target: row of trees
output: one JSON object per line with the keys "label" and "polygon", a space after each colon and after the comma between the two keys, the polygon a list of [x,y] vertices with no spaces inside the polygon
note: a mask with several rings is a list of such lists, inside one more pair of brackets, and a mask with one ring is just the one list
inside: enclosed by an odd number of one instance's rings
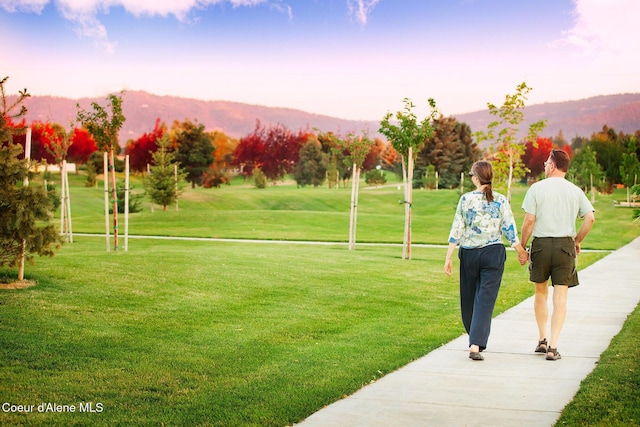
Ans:
{"label": "row of trees", "polygon": [[[139,138],[127,141],[124,152],[130,156],[131,171],[145,173],[153,163],[153,153],[158,150],[160,139],[167,133],[170,142],[166,150],[173,152],[191,186],[217,187],[229,183],[235,172],[250,178],[257,167],[266,178],[274,183],[291,174],[300,185],[323,185],[328,178],[328,185],[332,187],[349,179],[352,173],[348,150],[341,150],[337,141],[341,137],[330,132],[303,130],[294,132],[281,125],[265,126],[258,122],[253,132],[239,140],[229,137],[220,131],[208,132],[202,124],[188,120],[181,122],[176,121],[169,127],[157,120],[153,129]],[[515,140],[516,125],[509,124],[496,132],[495,127],[474,134],[467,124],[458,122],[454,117],[439,116],[433,119],[433,133],[416,153],[415,170],[412,176],[415,187],[423,186],[426,172],[433,169],[439,173],[439,187],[454,188],[460,183],[460,173],[468,170],[472,163],[482,157],[492,157],[505,186],[517,179],[537,179],[543,173],[543,163],[552,148],[564,149],[573,158],[574,172],[569,174],[571,180],[586,188],[593,179],[597,190],[609,192],[615,184],[633,186],[633,174],[621,170],[622,164],[640,156],[639,131],[632,135],[622,133],[606,126],[588,138],[577,136],[569,143],[561,133],[553,138],[532,136],[539,131],[533,129],[530,137],[522,141]],[[77,168],[86,164],[88,169],[102,172],[102,158],[91,154],[99,153],[98,146],[88,130],[82,127],[73,127],[68,133],[59,123],[32,122],[32,159],[58,165],[64,160],[76,163]],[[362,167],[362,171],[371,171],[377,167],[402,175],[401,155],[392,144],[375,137]],[[25,128],[24,120],[16,124],[9,118],[6,126],[16,129]],[[492,140],[491,149],[481,150],[478,144],[485,140]],[[24,135],[16,135],[15,141],[24,145]],[[494,109],[498,114],[506,109],[504,105]],[[120,147],[116,144],[113,149],[115,154],[119,153]],[[514,122],[513,118],[505,118],[504,123]],[[115,169],[119,169],[118,161],[114,159]],[[505,105],[515,102],[507,98]]]}
{"label": "row of trees", "polygon": [[[410,258],[412,189],[434,181],[428,174],[440,176],[435,185],[452,188],[462,184],[464,174],[479,157],[490,158],[494,165],[494,183],[497,189],[506,188],[507,198],[511,199],[511,186],[514,180],[526,177],[536,179],[551,149],[559,146],[573,156],[571,148],[560,134],[554,141],[536,136],[545,126],[543,120],[530,125],[527,137],[523,140],[516,139],[524,114],[525,102],[530,89],[524,82],[518,85],[514,94],[508,94],[501,106],[488,103],[489,113],[495,117],[485,130],[472,134],[469,126],[438,114],[434,99],[430,99],[431,115],[419,123],[412,112],[413,104],[405,98],[405,109],[394,116],[390,113],[383,118],[379,131],[390,143],[351,134],[343,139],[333,133],[305,130],[294,133],[282,125],[266,127],[258,121],[253,132],[236,142],[220,132],[207,132],[202,124],[175,121],[170,129],[158,119],[153,130],[138,139],[127,141],[126,149],[134,169],[143,173],[154,171],[144,179],[147,192],[152,201],[165,207],[177,200],[180,192],[177,181],[184,178],[194,187],[198,185],[213,186],[229,183],[232,173],[237,172],[246,177],[253,176],[256,186],[264,188],[268,179],[274,183],[292,174],[299,186],[320,186],[327,180],[331,188],[352,178],[351,222],[349,240],[351,249],[355,248],[358,186],[361,171],[371,171],[374,167],[394,170],[400,173],[405,184],[405,227],[403,258]],[[617,176],[627,187],[627,202],[630,198],[632,185],[637,184],[638,166],[635,139],[630,137],[626,152],[621,152],[618,142],[626,138],[607,129],[587,142],[575,140],[577,155],[569,177],[593,193],[597,187],[610,189]],[[67,142],[75,132],[55,138],[56,131],[37,133],[49,142],[46,152],[59,158],[69,151]],[[91,134],[101,137],[94,122],[93,129],[86,125],[88,117],[106,116],[103,109],[93,103],[94,114],[79,111],[78,118]],[[117,208],[113,154],[117,144],[95,144],[110,151],[114,212]],[[606,175],[592,146],[597,147],[614,172]],[[489,150],[482,152],[476,142],[488,141]],[[116,106],[113,95],[109,100],[113,111],[112,120],[116,120]],[[380,183],[381,177],[368,175],[366,181]],[[114,235],[117,251],[117,216],[114,214]],[[622,165],[610,165],[617,160]],[[103,119],[102,127],[109,126]],[[47,130],[46,126],[33,127]]]}
{"label": "row of trees", "polygon": [[[605,127],[589,139],[576,137],[569,146],[560,133],[555,139],[537,137],[545,122],[537,122],[530,126],[528,137],[519,141],[515,136],[523,119],[526,96],[531,89],[523,82],[500,107],[488,103],[489,111],[496,118],[485,130],[472,134],[469,126],[438,114],[435,101],[430,99],[431,114],[419,122],[413,111],[413,103],[405,98],[405,110],[384,116],[379,131],[389,142],[353,134],[342,137],[331,132],[304,130],[293,132],[282,125],[264,126],[258,121],[253,132],[237,141],[220,132],[206,132],[204,125],[188,121],[174,122],[170,128],[157,119],[154,130],[126,143],[126,154],[130,157],[132,169],[145,175],[145,186],[150,197],[165,207],[177,199],[179,192],[177,182],[186,179],[191,185],[218,186],[229,181],[234,172],[276,182],[291,174],[299,186],[328,184],[331,188],[352,179],[350,250],[355,244],[358,184],[361,171],[392,170],[402,175],[405,191],[405,232],[403,258],[410,258],[412,188],[426,184],[425,174],[438,172],[440,186],[454,188],[460,184],[459,176],[470,169],[471,163],[483,157],[494,161],[494,184],[504,183],[509,197],[511,182],[522,177],[536,178],[542,171],[543,164],[552,148],[561,148],[575,158],[569,176],[585,187],[598,185],[605,190],[620,182],[629,188],[636,183],[640,169],[636,139],[640,133],[626,135]],[[28,182],[29,164],[18,161],[20,144],[24,145],[26,124],[22,118],[26,109],[12,112],[28,94],[25,90],[8,108],[4,95],[4,79],[1,84],[3,109],[0,122],[4,188],[2,200],[9,208],[2,211],[15,219],[3,218],[3,254],[30,253],[49,254],[59,241],[53,238],[47,215],[51,207],[42,197],[51,200],[46,188],[37,194],[37,201],[35,191],[18,190],[15,184],[21,178]],[[117,212],[115,169],[115,154],[119,152],[118,133],[124,121],[121,96],[109,95],[107,108],[92,102],[92,111],[83,111],[78,104],[77,122],[82,125],[67,132],[61,125],[37,122],[32,123],[33,159],[61,164],[65,160],[87,165],[89,172],[98,170],[97,152],[108,153],[108,169],[111,185],[112,212]],[[29,226],[17,231],[26,214],[21,212],[31,203]],[[38,234],[36,246],[31,247],[25,233]],[[117,215],[114,214],[114,237],[117,251]],[[488,140],[489,149],[482,151],[477,145]],[[0,258],[0,265],[10,264],[11,254],[7,260]]]}

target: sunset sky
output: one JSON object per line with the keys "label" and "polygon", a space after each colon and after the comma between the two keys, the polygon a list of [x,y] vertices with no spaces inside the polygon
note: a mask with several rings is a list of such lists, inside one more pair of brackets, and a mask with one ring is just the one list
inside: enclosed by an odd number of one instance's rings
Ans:
{"label": "sunset sky", "polygon": [[427,98],[434,98],[441,112],[447,116],[485,109],[487,102],[498,104],[524,80],[532,89],[527,104],[573,100],[599,95],[640,92],[640,0],[187,0],[0,0],[0,77],[9,76],[7,91],[10,95],[26,87],[32,95],[53,95],[73,98],[103,96],[122,90],[142,90],[155,94],[292,108],[347,119],[380,120],[387,111],[401,110],[403,98],[408,97],[416,104],[418,115],[424,116],[428,109]]}

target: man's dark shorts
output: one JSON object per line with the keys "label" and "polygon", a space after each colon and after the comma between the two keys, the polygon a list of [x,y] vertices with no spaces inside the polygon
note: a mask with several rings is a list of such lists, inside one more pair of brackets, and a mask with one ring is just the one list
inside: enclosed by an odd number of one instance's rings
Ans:
{"label": "man's dark shorts", "polygon": [[570,288],[579,284],[577,273],[575,266],[576,254],[575,242],[573,238],[569,237],[563,237],[559,238],[551,237],[534,238],[530,250],[530,262],[529,268],[530,276],[530,280],[535,283],[544,283],[551,277],[552,285],[568,285]]}

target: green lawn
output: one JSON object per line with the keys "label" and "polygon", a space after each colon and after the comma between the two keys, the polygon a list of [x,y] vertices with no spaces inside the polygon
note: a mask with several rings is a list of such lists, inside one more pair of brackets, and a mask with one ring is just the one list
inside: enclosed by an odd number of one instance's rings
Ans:
{"label": "green lawn", "polygon": [[[36,413],[0,412],[0,425],[155,425],[286,426],[301,420],[322,407],[463,334],[459,313],[457,278],[447,278],[442,272],[445,249],[414,246],[412,261],[401,260],[401,246],[360,246],[349,252],[344,244],[329,245],[129,239],[129,251],[106,252],[104,237],[76,237],[73,244],[66,244],[54,258],[36,259],[36,265],[27,267],[27,277],[38,285],[24,290],[0,290],[0,394],[2,402],[35,406]],[[300,189],[282,185],[261,190],[241,186],[212,190],[187,190],[179,211],[149,211],[132,215],[129,233],[184,236],[346,241],[348,230],[349,189]],[[402,238],[401,192],[393,187],[361,191],[358,233],[359,241],[400,242]],[[458,194],[452,191],[417,191],[414,200],[414,243],[445,243]],[[598,198],[598,223],[583,247],[606,249],[619,247],[640,233],[608,197]],[[71,190],[74,232],[103,233],[104,218],[100,216],[102,190],[82,188],[77,181]],[[532,287],[511,251],[495,315],[532,295]],[[75,405],[76,412],[37,413],[37,404]],[[581,269],[607,254],[600,251],[581,254]],[[518,189],[513,206],[518,206],[525,189]],[[79,412],[81,403],[101,412]],[[16,272],[0,270],[5,282]]]}
{"label": "green lawn", "polygon": [[640,360],[639,341],[640,333],[640,308],[636,307],[635,311],[628,318],[623,329],[612,341],[609,348],[603,353],[594,371],[581,383],[581,387],[574,399],[564,410],[556,426],[596,426],[607,427],[614,426],[619,427],[640,426],[640,420]]}
{"label": "green lawn", "polygon": [[[240,185],[225,186],[219,189],[187,188],[179,202],[179,212],[173,206],[163,211],[156,206],[152,213],[149,201],[142,202],[143,211],[130,215],[129,234],[281,240],[315,240],[341,242],[348,241],[349,223],[350,188],[331,189],[306,187],[297,189],[294,185],[278,185],[259,190],[239,181]],[[358,204],[357,242],[375,242],[402,243],[404,221],[403,192],[394,184],[381,188],[369,187],[362,183]],[[446,244],[454,212],[460,195],[458,191],[444,190],[434,191],[416,190],[413,197],[412,216],[412,239],[413,243]],[[614,207],[614,201],[624,197],[624,190],[612,195],[599,195],[595,203],[597,223],[583,245],[584,249],[614,249],[630,241],[639,234],[640,228],[631,223],[631,209]],[[71,190],[73,230],[79,233],[105,233],[103,188],[87,188],[82,185],[83,176],[72,176],[76,181]],[[524,216],[520,206],[527,187],[515,186],[513,193],[512,207],[519,227]],[[119,234],[124,232],[124,220],[120,214]],[[140,191],[142,185],[134,179],[134,191]]]}

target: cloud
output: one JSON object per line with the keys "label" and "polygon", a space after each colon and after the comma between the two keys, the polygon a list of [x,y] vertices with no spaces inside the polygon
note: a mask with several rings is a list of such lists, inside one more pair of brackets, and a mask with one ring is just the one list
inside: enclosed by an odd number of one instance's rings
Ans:
{"label": "cloud", "polygon": [[373,9],[379,2],[381,0],[347,0],[347,4],[349,16],[363,26],[367,24],[368,16]]}
{"label": "cloud", "polygon": [[62,16],[76,25],[74,29],[80,37],[91,39],[104,50],[112,53],[116,45],[109,40],[107,30],[97,17],[99,12],[106,12],[113,7],[121,7],[129,13],[137,17],[144,16],[160,16],[164,17],[172,15],[181,22],[187,21],[189,12],[195,9],[204,9],[213,5],[225,3],[235,7],[249,7],[264,4],[270,5],[272,9],[287,14],[290,20],[292,19],[292,9],[280,0],[54,0],[0,0],[0,7],[11,13],[17,12],[40,13],[48,3],[54,3]]}
{"label": "cloud", "polygon": [[[111,7],[121,7],[126,11],[136,17],[147,16],[174,16],[179,22],[188,22],[190,13],[218,4],[227,4],[234,8],[249,7],[264,5],[287,16],[290,22],[293,20],[293,10],[286,0],[0,0],[0,7],[11,13],[19,12],[34,13],[41,13],[48,4],[55,4],[58,11],[64,18],[74,24],[74,30],[79,37],[91,40],[101,49],[106,52],[111,53],[115,50],[116,44],[109,39],[108,31],[98,18],[98,13],[107,13]],[[366,25],[368,16],[380,0],[346,0],[349,16],[361,25]]]}
{"label": "cloud", "polygon": [[640,48],[640,34],[637,30],[637,24],[640,20],[640,2],[636,0],[609,0],[605,1],[599,0],[574,0],[575,10],[574,15],[575,19],[573,27],[564,33],[564,37],[551,45],[556,46],[570,45],[578,47],[584,52],[590,54],[619,56],[637,54]]}
{"label": "cloud", "polygon": [[8,12],[12,13],[17,12],[25,12],[40,13],[47,3],[49,3],[49,0],[0,0],[0,6]]}

